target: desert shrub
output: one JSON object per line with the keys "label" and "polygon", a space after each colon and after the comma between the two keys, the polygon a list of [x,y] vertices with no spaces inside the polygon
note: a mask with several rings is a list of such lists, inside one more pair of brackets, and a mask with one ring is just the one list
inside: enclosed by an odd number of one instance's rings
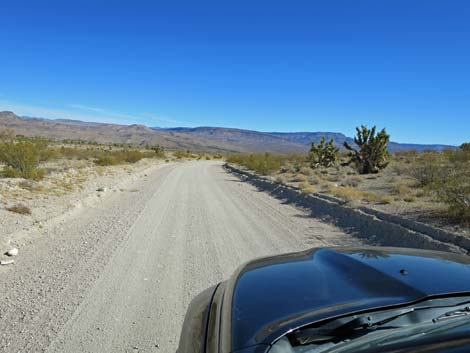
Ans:
{"label": "desert shrub", "polygon": [[291,170],[291,166],[288,164],[284,165],[282,165],[279,171],[281,173],[287,173]]}
{"label": "desert shrub", "polygon": [[315,187],[306,182],[304,182],[299,185],[299,186],[301,190],[302,194],[311,194],[316,192],[316,191]]}
{"label": "desert shrub", "polygon": [[448,162],[445,157],[442,153],[434,152],[427,152],[422,154],[421,154],[407,170],[407,173],[411,176],[416,179],[421,187],[431,187],[435,184],[444,179],[448,173]]}
{"label": "desert shrub", "polygon": [[453,170],[447,178],[441,182],[435,185],[435,190],[441,201],[442,201],[448,205],[449,216],[469,225],[470,221],[470,168],[469,166]]}
{"label": "desert shrub", "polygon": [[313,174],[313,172],[311,168],[305,167],[301,167],[299,171],[299,173],[305,175],[305,176],[309,176]]}
{"label": "desert shrub", "polygon": [[395,185],[393,185],[392,190],[391,189],[392,194],[400,196],[408,196],[414,193],[413,192],[413,191],[407,184],[403,183],[399,183]]}
{"label": "desert shrub", "polygon": [[132,164],[137,162],[145,158],[154,158],[156,155],[152,152],[143,152],[136,150],[131,150],[126,149],[122,150],[111,151],[99,150],[93,155],[97,158],[94,160],[95,164],[102,166],[109,166],[129,163]]}
{"label": "desert shrub", "polygon": [[121,156],[122,160],[123,160],[128,163],[135,163],[139,161],[144,158],[144,154],[142,152],[134,150],[125,150],[118,154],[119,155]]}
{"label": "desert shrub", "polygon": [[340,182],[342,180],[342,176],[340,174],[334,173],[336,174],[327,174],[322,177],[322,179],[327,181],[334,182]]}
{"label": "desert shrub", "polygon": [[443,155],[450,163],[455,164],[459,164],[463,163],[466,164],[470,163],[470,147],[465,147],[458,150],[451,150],[449,149],[442,152]]}
{"label": "desert shrub", "polygon": [[308,177],[308,182],[313,185],[319,184],[320,180],[317,175],[312,175]]}
{"label": "desert shrub", "polygon": [[3,175],[6,177],[22,177],[26,179],[41,179],[44,175],[44,171],[38,168],[40,163],[52,157],[52,153],[49,149],[47,140],[41,139],[17,139],[11,130],[0,135],[0,162],[4,163],[6,167],[3,171]]}
{"label": "desert shrub", "polygon": [[393,198],[386,196],[381,195],[377,193],[368,191],[370,192],[363,192],[362,195],[361,199],[365,201],[370,203],[385,204],[389,204],[393,202]]}
{"label": "desert shrub", "polygon": [[104,155],[106,156],[99,157],[95,160],[94,161],[95,164],[101,166],[110,166],[119,164],[119,162],[114,156],[108,155],[109,156]]}
{"label": "desert shrub", "polygon": [[102,150],[95,147],[88,147],[86,148],[74,146],[75,147],[71,147],[61,146],[56,152],[58,157],[68,159],[88,160],[89,159],[100,158],[106,153],[110,153],[113,151],[108,149],[107,151]]}
{"label": "desert shrub", "polygon": [[416,201],[416,197],[414,196],[408,196],[402,199],[405,200],[403,201],[410,203],[412,203]]}
{"label": "desert shrub", "polygon": [[353,187],[357,187],[362,180],[359,176],[354,176],[346,179],[341,183],[344,186]]}
{"label": "desert shrub", "polygon": [[241,165],[262,175],[269,175],[280,169],[283,161],[288,157],[280,155],[275,155],[268,153],[264,154],[235,155],[233,155],[227,158],[227,162]]}
{"label": "desert shrub", "polygon": [[[470,152],[462,148],[457,150],[446,150],[441,153],[437,152],[426,152],[418,156],[409,167],[408,173],[418,181],[419,185],[423,187],[423,192],[435,196],[437,200],[442,202],[448,206],[448,216],[462,223],[470,223]],[[415,197],[411,195],[404,201],[413,202]]]}
{"label": "desert shrub", "polygon": [[353,187],[338,187],[334,188],[331,188],[330,191],[333,195],[344,200],[349,201],[365,201],[370,203],[387,204],[393,202],[393,198],[385,196],[380,195],[380,194],[368,191],[362,191],[358,190]]}
{"label": "desert shrub", "polygon": [[294,175],[290,180],[292,182],[306,182],[308,180],[307,176],[306,176],[302,174],[296,174],[298,175]]}
{"label": "desert shrub", "polygon": [[24,180],[19,183],[18,184],[19,187],[25,190],[32,191],[36,188],[35,183],[29,180]]}
{"label": "desert shrub", "polygon": [[113,150],[111,145],[106,149],[103,147],[89,147],[85,148],[79,147],[67,147],[63,146],[57,150],[57,154],[60,158],[86,160],[93,159],[96,164],[101,166],[114,165],[129,163],[135,163],[144,158],[160,158],[160,155],[153,150],[144,152],[134,149],[126,148]]}
{"label": "desert shrub", "polygon": [[166,157],[165,156],[165,151],[164,147],[163,147],[159,145],[155,145],[157,146],[152,146],[150,149],[154,151],[157,157],[162,158]]}
{"label": "desert shrub", "polygon": [[347,201],[356,201],[361,200],[363,196],[362,192],[352,187],[336,187],[338,188],[333,188],[331,189],[331,193],[336,197],[340,198]]}
{"label": "desert shrub", "polygon": [[192,154],[191,151],[187,150],[186,151],[182,150],[178,150],[174,152],[174,157],[178,159],[187,158],[192,158]]}
{"label": "desert shrub", "polygon": [[398,151],[394,153],[394,157],[399,160],[405,160],[407,161],[414,158],[418,155],[418,152],[415,150],[414,149],[410,150]]}
{"label": "desert shrub", "polygon": [[275,179],[275,182],[279,184],[286,184],[287,182],[287,178],[285,176],[281,175],[277,175]]}

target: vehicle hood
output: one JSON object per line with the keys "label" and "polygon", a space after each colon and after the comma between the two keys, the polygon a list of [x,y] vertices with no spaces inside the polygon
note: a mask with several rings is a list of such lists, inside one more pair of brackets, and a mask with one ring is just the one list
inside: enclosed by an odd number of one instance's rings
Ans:
{"label": "vehicle hood", "polygon": [[470,294],[470,257],[442,252],[395,248],[374,248],[327,248],[317,249],[254,260],[241,267],[226,284],[225,304],[231,308],[226,311],[230,323],[231,351],[261,344],[269,344],[292,329],[321,320],[351,313],[390,306],[403,305],[431,297],[459,293]]}

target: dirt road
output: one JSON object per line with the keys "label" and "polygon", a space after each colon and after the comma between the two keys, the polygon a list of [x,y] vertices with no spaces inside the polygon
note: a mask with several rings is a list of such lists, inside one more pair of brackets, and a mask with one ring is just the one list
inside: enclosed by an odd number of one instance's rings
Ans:
{"label": "dirt road", "polygon": [[174,353],[177,346],[180,329],[186,308],[192,297],[205,288],[227,277],[243,262],[256,257],[319,246],[358,244],[357,240],[351,238],[332,226],[311,218],[289,205],[285,205],[225,172],[218,162],[188,162],[162,166],[127,190],[109,191],[103,195],[102,202],[92,207],[86,207],[74,217],[43,231],[31,244],[23,247],[15,265],[0,270],[0,350],[6,352],[165,352]]}

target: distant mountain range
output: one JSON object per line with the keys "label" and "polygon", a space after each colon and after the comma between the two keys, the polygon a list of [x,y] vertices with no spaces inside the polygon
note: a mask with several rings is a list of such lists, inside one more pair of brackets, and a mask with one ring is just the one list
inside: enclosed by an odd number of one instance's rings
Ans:
{"label": "distant mountain range", "polygon": [[[205,127],[187,128],[183,127],[169,128],[151,128],[144,125],[123,125],[78,121],[80,120],[57,119],[53,120],[44,118],[21,117],[9,111],[0,112],[0,129],[12,129],[18,134],[29,136],[40,136],[57,139],[79,139],[104,143],[123,143],[142,146],[159,144],[169,149],[187,149],[195,151],[220,152],[224,153],[235,152],[303,153],[307,152],[312,141],[319,142],[324,135],[328,139],[333,138],[337,146],[342,146],[345,140],[353,144],[353,139],[341,133],[331,132],[295,132],[291,133],[275,132],[263,132],[240,129],[217,127]],[[390,151],[417,150],[442,150],[446,148],[455,148],[455,146],[441,145],[406,144],[392,142],[390,146]]]}
{"label": "distant mountain range", "polygon": [[[354,139],[341,133],[333,132],[260,132],[256,131],[230,128],[206,127],[187,128],[181,127],[177,128],[153,128],[159,131],[167,131],[176,132],[224,143],[234,143],[242,145],[251,151],[265,151],[286,153],[293,152],[306,152],[310,147],[312,142],[319,143],[324,136],[327,140],[333,139],[336,145],[342,147],[345,141],[354,145]],[[415,150],[419,151],[432,150],[441,151],[447,148],[455,148],[455,146],[436,144],[414,144],[390,142],[390,151],[394,152],[398,151]]]}

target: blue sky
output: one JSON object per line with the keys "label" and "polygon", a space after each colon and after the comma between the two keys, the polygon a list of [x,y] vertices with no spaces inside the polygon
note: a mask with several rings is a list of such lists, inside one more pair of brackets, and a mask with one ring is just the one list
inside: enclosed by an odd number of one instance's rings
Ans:
{"label": "blue sky", "polygon": [[281,1],[238,0],[234,1],[123,1],[101,0],[63,1],[11,0],[2,2],[0,14],[0,110],[12,110],[23,115],[124,123],[142,123],[153,126],[224,126],[270,131],[337,131],[353,135],[355,125],[366,124],[387,128],[395,141],[403,142],[459,144],[470,139],[470,1],[369,0]]}

